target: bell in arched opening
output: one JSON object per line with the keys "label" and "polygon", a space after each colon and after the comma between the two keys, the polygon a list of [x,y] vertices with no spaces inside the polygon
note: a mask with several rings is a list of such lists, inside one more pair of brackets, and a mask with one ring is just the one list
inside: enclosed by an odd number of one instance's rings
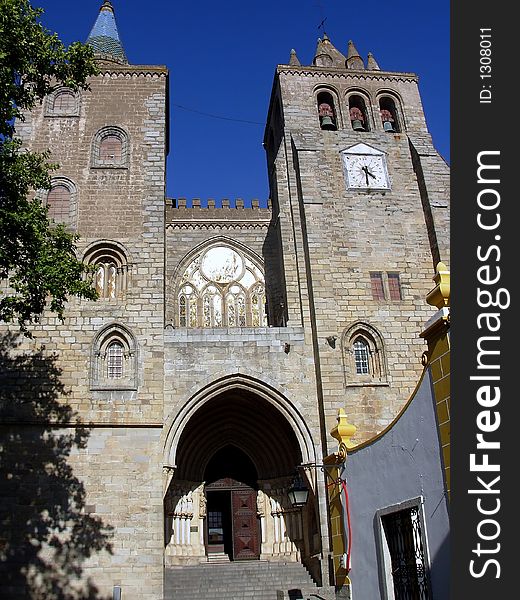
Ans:
{"label": "bell in arched opening", "polygon": [[326,103],[323,103],[318,106],[318,111],[320,119],[320,125],[322,129],[329,130],[335,130],[336,126],[334,122],[334,114],[332,109],[330,105]]}
{"label": "bell in arched opening", "polygon": [[356,107],[352,107],[349,111],[352,127],[354,131],[366,131],[364,123],[365,119],[363,113],[360,108]]}
{"label": "bell in arched opening", "polygon": [[359,132],[368,131],[370,128],[368,122],[368,115],[364,99],[359,95],[351,95],[348,99],[349,111],[349,115],[353,131]]}
{"label": "bell in arched opening", "polygon": [[320,125],[320,128],[324,130],[330,130],[332,131],[337,130],[336,119],[333,100],[331,95],[327,93],[320,93],[317,98],[318,106],[318,113]]}
{"label": "bell in arched opening", "polygon": [[386,109],[382,109],[380,112],[384,131],[387,132],[395,132],[394,125],[393,126],[394,120],[394,119],[390,111]]}
{"label": "bell in arched opening", "polygon": [[390,133],[394,133],[399,132],[399,128],[398,124],[397,113],[394,101],[390,97],[385,97],[380,99],[379,103],[380,109],[380,115],[384,131]]}

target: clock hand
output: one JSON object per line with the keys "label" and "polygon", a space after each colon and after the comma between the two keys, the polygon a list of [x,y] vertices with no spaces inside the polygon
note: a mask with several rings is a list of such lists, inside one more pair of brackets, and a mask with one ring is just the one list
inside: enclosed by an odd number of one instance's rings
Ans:
{"label": "clock hand", "polygon": [[365,164],[362,168],[362,171],[364,171],[366,180],[366,184],[368,187],[369,183],[368,177],[369,171],[368,173],[368,168]]}
{"label": "clock hand", "polygon": [[368,175],[375,179],[376,179],[376,176],[371,173],[368,169],[368,167],[366,171],[367,175]]}

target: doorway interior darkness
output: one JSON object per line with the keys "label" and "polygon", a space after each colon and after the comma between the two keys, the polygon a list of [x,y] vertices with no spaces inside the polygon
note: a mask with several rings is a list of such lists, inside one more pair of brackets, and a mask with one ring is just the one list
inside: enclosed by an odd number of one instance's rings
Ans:
{"label": "doorway interior darkness", "polygon": [[208,554],[225,554],[231,560],[253,560],[259,558],[260,550],[259,527],[256,508],[257,472],[252,460],[240,449],[232,445],[228,445],[216,452],[206,467],[204,477],[206,482],[207,516],[206,541]]}

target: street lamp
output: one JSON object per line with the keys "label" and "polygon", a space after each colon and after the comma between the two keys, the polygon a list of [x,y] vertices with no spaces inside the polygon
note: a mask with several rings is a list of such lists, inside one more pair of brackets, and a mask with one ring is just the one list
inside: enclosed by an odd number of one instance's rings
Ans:
{"label": "street lamp", "polygon": [[288,494],[291,505],[295,508],[302,507],[306,505],[308,499],[309,491],[307,487],[303,481],[299,473],[295,478],[292,485],[289,489]]}

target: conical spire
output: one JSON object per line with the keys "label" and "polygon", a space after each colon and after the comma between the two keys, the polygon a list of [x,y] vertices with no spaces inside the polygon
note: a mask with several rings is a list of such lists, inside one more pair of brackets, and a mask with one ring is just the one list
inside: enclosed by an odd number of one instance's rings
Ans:
{"label": "conical spire", "polygon": [[301,64],[296,54],[296,50],[292,49],[290,54],[289,65],[294,66],[301,66]]}
{"label": "conical spire", "polygon": [[313,65],[323,67],[344,68],[346,58],[341,52],[334,47],[326,33],[325,32],[322,39],[318,38],[318,42],[315,56],[313,60]]}
{"label": "conical spire", "polygon": [[352,40],[348,41],[348,50],[347,54],[346,65],[348,69],[364,70],[365,68],[363,60],[356,49]]}
{"label": "conical spire", "polygon": [[120,40],[115,18],[114,10],[112,4],[109,0],[104,0],[97,18],[86,42],[92,46],[97,57],[102,59],[114,61],[127,64],[128,62],[127,58]]}
{"label": "conical spire", "polygon": [[367,70],[381,70],[379,66],[372,53],[370,52],[368,53],[367,64]]}

